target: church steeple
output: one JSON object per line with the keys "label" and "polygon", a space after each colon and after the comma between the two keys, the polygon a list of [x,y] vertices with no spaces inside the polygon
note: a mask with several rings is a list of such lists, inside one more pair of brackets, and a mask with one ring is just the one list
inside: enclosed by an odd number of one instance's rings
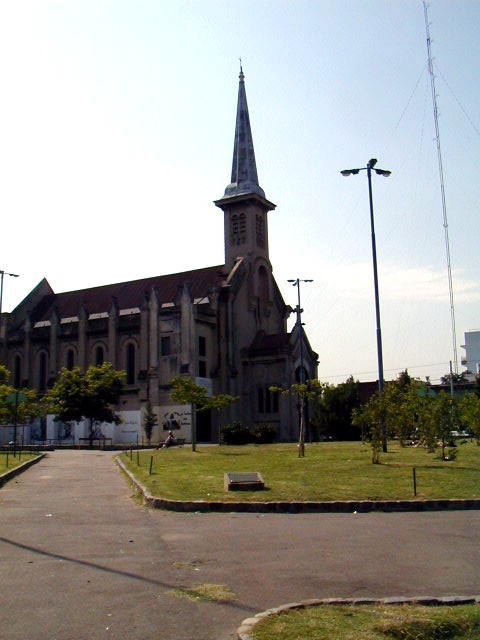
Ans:
{"label": "church steeple", "polygon": [[231,178],[231,182],[226,188],[224,197],[228,197],[250,193],[256,193],[265,198],[264,190],[259,186],[251,128],[246,94],[244,76],[242,66],[240,65],[239,83],[237,109],[235,134]]}
{"label": "church steeple", "polygon": [[231,179],[230,183],[226,188],[223,196],[214,203],[225,212],[225,263],[229,266],[233,265],[237,257],[243,255],[258,256],[268,261],[268,237],[267,212],[275,209],[275,205],[266,199],[264,191],[259,185],[245,87],[245,81],[242,66],[240,67],[238,97]]}
{"label": "church steeple", "polygon": [[241,64],[240,66],[238,95],[235,134],[231,176],[231,182],[226,188],[222,199],[240,196],[255,194],[265,199],[264,191],[259,185],[251,127],[245,87],[245,78]]}

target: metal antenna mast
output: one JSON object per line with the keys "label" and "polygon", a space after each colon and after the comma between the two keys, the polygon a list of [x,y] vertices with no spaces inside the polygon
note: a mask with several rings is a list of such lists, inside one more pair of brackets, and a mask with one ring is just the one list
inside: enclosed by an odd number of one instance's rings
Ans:
{"label": "metal antenna mast", "polygon": [[457,348],[455,318],[453,287],[450,254],[448,226],[443,170],[438,117],[437,98],[431,51],[431,42],[429,26],[427,3],[423,0],[425,23],[427,40],[428,64],[433,105],[435,128],[438,161],[440,180],[443,215],[443,221],[447,261],[449,289],[452,338],[454,372],[458,375],[458,367]]}

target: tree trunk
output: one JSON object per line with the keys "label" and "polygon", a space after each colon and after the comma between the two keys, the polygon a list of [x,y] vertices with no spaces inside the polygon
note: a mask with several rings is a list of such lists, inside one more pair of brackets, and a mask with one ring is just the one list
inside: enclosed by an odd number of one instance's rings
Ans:
{"label": "tree trunk", "polygon": [[196,405],[192,402],[191,409],[191,426],[192,434],[191,432],[192,447],[192,451],[195,452],[196,450]]}
{"label": "tree trunk", "polygon": [[93,426],[94,422],[92,417],[90,420],[89,429],[89,443],[90,447],[93,447],[93,441],[94,435]]}
{"label": "tree trunk", "polygon": [[299,451],[298,456],[303,458],[305,454],[305,419],[304,402],[303,398],[300,398],[300,427],[299,442],[298,447]]}

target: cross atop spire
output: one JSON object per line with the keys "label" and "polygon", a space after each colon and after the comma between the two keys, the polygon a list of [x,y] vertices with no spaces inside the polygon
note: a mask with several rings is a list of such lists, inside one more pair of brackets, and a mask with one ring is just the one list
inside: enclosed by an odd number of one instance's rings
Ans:
{"label": "cross atop spire", "polygon": [[235,135],[232,167],[231,182],[226,188],[223,198],[228,198],[241,195],[256,194],[265,199],[265,194],[263,190],[259,185],[255,159],[254,149],[247,102],[242,64],[240,59],[239,85]]}

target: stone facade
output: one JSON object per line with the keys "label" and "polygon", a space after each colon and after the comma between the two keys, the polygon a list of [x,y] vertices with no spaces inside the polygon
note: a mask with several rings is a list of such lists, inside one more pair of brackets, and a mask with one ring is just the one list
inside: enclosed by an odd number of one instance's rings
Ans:
{"label": "stone facade", "polygon": [[[248,425],[267,423],[275,426],[279,441],[297,438],[298,420],[296,402],[269,393],[269,385],[288,387],[299,378],[301,354],[306,377],[317,377],[317,354],[313,352],[303,331],[287,332],[287,319],[292,310],[284,301],[273,276],[268,247],[268,213],[276,206],[267,200],[258,183],[243,72],[240,76],[232,176],[223,196],[214,203],[224,212],[225,244],[225,264],[174,274],[56,294],[45,279],[10,313],[2,313],[0,361],[10,369],[14,386],[36,388],[41,395],[52,385],[60,368],[79,366],[84,372],[89,365],[110,361],[116,369],[126,370],[127,386],[118,408],[130,428],[102,425],[101,431],[115,442],[142,439],[142,409],[148,401],[159,416],[159,429],[153,438],[162,438],[162,431],[173,424],[187,440],[191,437],[189,407],[175,407],[170,399],[169,379],[178,375],[191,377],[214,394],[223,393],[239,396],[240,400],[220,414],[197,413],[197,441],[217,441],[220,426],[236,420]],[[61,438],[72,433],[49,420],[43,427],[42,437]],[[77,425],[73,438],[84,433],[84,425]]]}

